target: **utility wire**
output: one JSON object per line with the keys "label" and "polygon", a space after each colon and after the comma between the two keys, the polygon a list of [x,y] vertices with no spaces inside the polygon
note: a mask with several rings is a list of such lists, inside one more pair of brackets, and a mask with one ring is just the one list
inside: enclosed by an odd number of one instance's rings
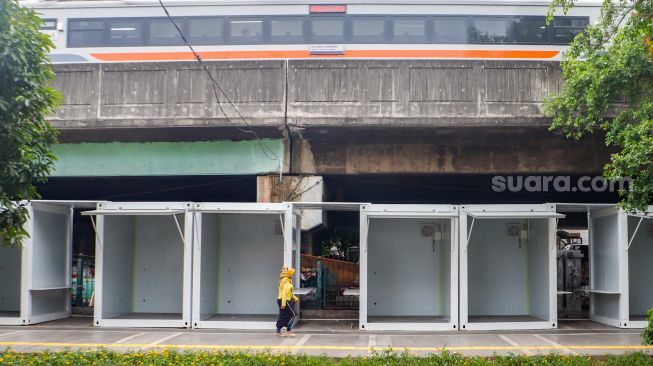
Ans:
{"label": "utility wire", "polygon": [[119,194],[101,198],[101,199],[106,200],[111,200],[116,198],[133,196],[137,196],[169,192],[194,188],[207,187],[221,184],[228,183],[250,179],[250,177],[242,177],[238,178],[223,180],[216,181],[208,183],[204,183],[188,185],[178,186],[156,190],[153,190],[135,193],[131,193]]}
{"label": "utility wire", "polygon": [[[174,25],[182,40],[192,53],[200,66],[207,74],[212,83],[213,92],[219,109],[228,121],[237,129],[242,132],[254,135],[258,142],[266,158],[273,160],[278,161],[282,164],[287,164],[284,160],[279,157],[270,147],[264,144],[261,137],[254,131],[249,123],[226,94],[209,69],[204,63],[201,57],[186,38],[179,26],[172,17],[162,0],[158,0],[159,3],[169,21]],[[248,129],[244,129],[236,125],[232,119],[227,114],[220,104],[220,100],[218,90],[231,107],[236,113],[240,120],[244,122]],[[272,158],[269,154],[273,156]]]}

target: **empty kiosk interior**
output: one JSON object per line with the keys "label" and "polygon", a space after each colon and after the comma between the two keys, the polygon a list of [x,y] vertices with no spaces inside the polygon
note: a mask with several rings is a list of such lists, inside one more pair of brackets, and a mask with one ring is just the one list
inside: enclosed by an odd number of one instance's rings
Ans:
{"label": "empty kiosk interior", "polygon": [[555,205],[469,205],[461,207],[460,226],[460,328],[466,330],[544,329],[557,327],[556,246],[556,220],[565,216],[555,212]]}
{"label": "empty kiosk interior", "polygon": [[[24,228],[29,236],[23,240],[22,245],[12,246],[0,245],[0,325],[26,325],[70,317],[72,233],[74,202],[33,201],[25,204],[29,213],[29,218]],[[95,203],[90,203],[93,208]]]}
{"label": "empty kiosk interior", "polygon": [[[653,307],[653,286],[651,282],[653,271],[650,261],[653,256],[653,218],[650,213],[629,213],[615,207],[590,211],[590,276],[591,287],[590,294],[590,316],[592,320],[617,327],[626,328],[644,328],[646,324],[646,311]],[[649,206],[649,211],[653,210],[653,206]]]}
{"label": "empty kiosk interior", "polygon": [[269,329],[274,329],[278,308],[276,303],[280,270],[284,263],[285,246],[290,243],[290,233],[285,234],[287,227],[293,227],[289,221],[291,204],[273,203],[196,203],[194,207],[195,221],[194,269],[193,278],[193,327],[198,328]]}
{"label": "empty kiosk interior", "polygon": [[96,216],[96,283],[94,324],[98,326],[115,327],[190,327],[191,308],[192,212],[190,203],[174,202],[162,203],[158,202],[144,203],[137,202],[125,203],[111,202],[98,204],[97,210],[83,212],[84,215]]}
{"label": "empty kiosk interior", "polygon": [[361,303],[359,326],[361,330],[458,330],[458,207],[448,205],[382,205],[368,204],[361,207]]}

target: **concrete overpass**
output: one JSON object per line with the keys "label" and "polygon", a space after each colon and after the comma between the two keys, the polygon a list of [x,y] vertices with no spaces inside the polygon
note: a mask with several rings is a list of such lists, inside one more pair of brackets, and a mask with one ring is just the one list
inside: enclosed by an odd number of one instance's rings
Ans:
{"label": "concrete overpass", "polygon": [[206,63],[236,107],[237,111],[222,97],[217,104],[212,83],[196,62],[73,64],[55,64],[56,77],[55,87],[63,93],[62,105],[49,121],[61,131],[62,144],[56,148],[60,158],[55,176],[83,176],[268,174],[278,172],[280,163],[268,157],[248,129],[254,130],[274,154],[284,160],[283,169],[285,174],[395,174],[399,173],[458,174],[599,173],[609,155],[600,136],[581,142],[569,141],[547,130],[550,120],[543,115],[541,103],[547,95],[558,91],[561,85],[559,64],[554,62],[508,61],[380,60],[291,60],[287,61],[234,61]]}

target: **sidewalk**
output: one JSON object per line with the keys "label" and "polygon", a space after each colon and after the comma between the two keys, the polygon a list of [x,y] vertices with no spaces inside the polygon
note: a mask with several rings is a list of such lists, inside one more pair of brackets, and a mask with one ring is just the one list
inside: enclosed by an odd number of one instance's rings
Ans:
{"label": "sidewalk", "polygon": [[341,357],[349,355],[362,356],[389,349],[399,353],[426,354],[439,352],[444,349],[470,356],[491,356],[495,354],[525,354],[550,353],[599,355],[643,351],[653,355],[653,347],[641,346],[640,330],[620,330],[587,321],[560,322],[560,329],[547,331],[451,332],[423,333],[387,332],[360,332],[349,322],[310,321],[297,328],[295,338],[279,338],[272,332],[233,332],[216,330],[93,328],[91,318],[72,318],[28,327],[0,327],[0,351],[9,347],[16,352],[30,352],[104,348],[117,351],[157,349],[196,350],[222,350],[252,352],[288,352]]}

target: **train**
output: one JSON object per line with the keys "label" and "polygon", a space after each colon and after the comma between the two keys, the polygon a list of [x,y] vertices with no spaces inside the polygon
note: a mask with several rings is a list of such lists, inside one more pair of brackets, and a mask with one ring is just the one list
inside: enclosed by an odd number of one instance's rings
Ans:
{"label": "train", "polygon": [[25,0],[20,3],[35,10],[43,19],[42,31],[50,35],[55,45],[50,57],[53,63],[182,61],[195,59],[196,54],[205,60],[320,59],[414,59],[559,60],[574,37],[600,16],[601,1],[581,0],[566,14],[557,13],[552,22],[547,23],[545,16],[549,3],[540,0],[351,0],[342,3],[298,0],[131,0],[89,1]]}

